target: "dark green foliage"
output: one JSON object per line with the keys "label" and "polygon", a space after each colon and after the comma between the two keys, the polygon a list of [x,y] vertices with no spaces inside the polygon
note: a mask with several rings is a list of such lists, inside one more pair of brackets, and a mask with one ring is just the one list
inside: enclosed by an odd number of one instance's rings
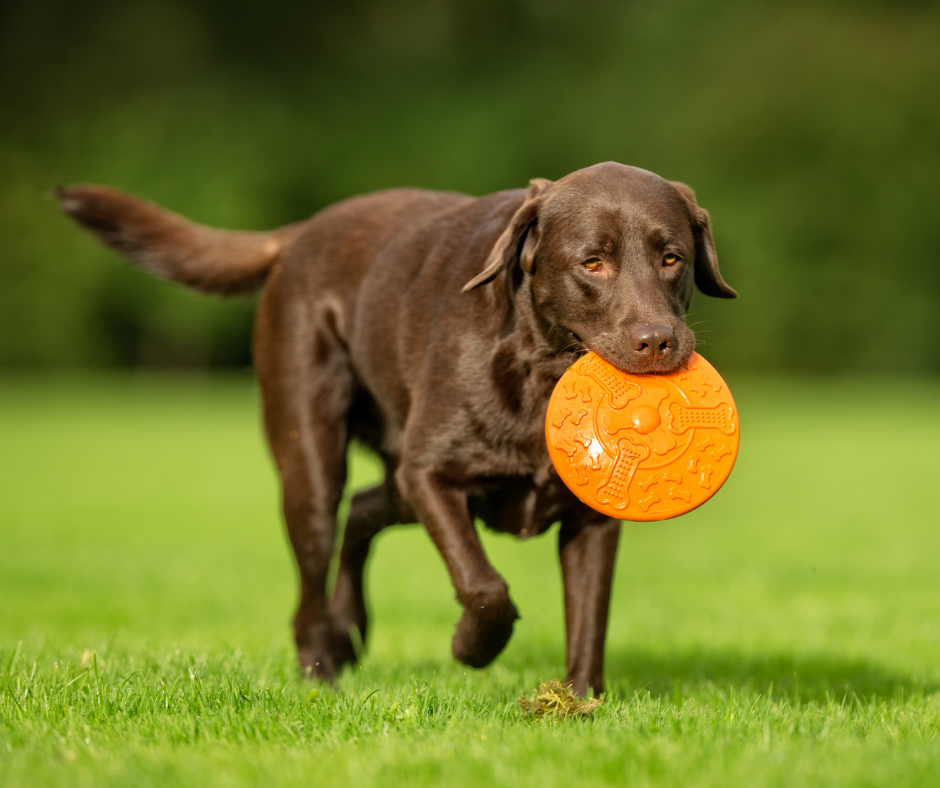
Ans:
{"label": "dark green foliage", "polygon": [[364,0],[343,3],[146,0],[92,2],[7,0],[0,10],[0,364],[6,366],[112,365],[230,365],[247,363],[252,303],[203,300],[123,266],[62,219],[44,194],[58,182],[99,181],[125,188],[208,223],[256,229],[292,221],[348,195],[401,184],[481,193],[525,184],[532,176],[557,177],[584,165],[613,158],[691,183],[712,215],[724,273],[743,298],[731,304],[698,297],[690,320],[702,330],[703,350],[720,368],[940,370],[940,276],[937,184],[940,180],[940,11],[930,3],[623,2]]}

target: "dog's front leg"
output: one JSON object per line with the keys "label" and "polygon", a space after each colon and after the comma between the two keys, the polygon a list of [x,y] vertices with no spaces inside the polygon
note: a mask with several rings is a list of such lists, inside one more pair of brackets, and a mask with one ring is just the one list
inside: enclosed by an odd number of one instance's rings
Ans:
{"label": "dog's front leg", "polygon": [[398,471],[399,486],[428,532],[446,562],[459,601],[465,607],[453,640],[453,654],[456,659],[473,667],[482,667],[488,664],[503,650],[511,635],[518,613],[510,598],[506,582],[487,560],[469,511],[466,494],[433,470],[408,466],[403,464]]}
{"label": "dog's front leg", "polygon": [[610,596],[620,531],[620,521],[605,517],[600,522],[573,518],[562,522],[559,534],[559,547],[564,586],[567,640],[567,680],[578,695],[585,695],[590,687],[597,696],[604,690],[604,653]]}

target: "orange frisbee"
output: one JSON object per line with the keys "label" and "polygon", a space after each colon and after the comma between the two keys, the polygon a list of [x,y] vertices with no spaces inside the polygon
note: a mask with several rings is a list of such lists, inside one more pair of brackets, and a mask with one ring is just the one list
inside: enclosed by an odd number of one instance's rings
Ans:
{"label": "orange frisbee", "polygon": [[563,481],[580,500],[595,509],[620,520],[657,521],[685,514],[708,500],[724,483],[732,470],[739,447],[738,411],[726,385],[713,366],[695,352],[685,367],[668,375],[634,375],[623,373],[591,351],[568,369],[556,386],[550,398],[546,420],[546,437],[552,462]]}

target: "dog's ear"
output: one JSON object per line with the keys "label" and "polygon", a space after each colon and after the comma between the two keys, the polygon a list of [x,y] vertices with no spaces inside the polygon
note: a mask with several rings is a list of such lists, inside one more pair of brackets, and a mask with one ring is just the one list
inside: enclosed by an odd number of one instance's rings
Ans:
{"label": "dog's ear", "polygon": [[553,185],[553,181],[537,178],[530,181],[523,204],[516,212],[508,226],[495,243],[488,257],[483,270],[463,286],[463,292],[467,292],[493,280],[502,269],[512,267],[517,260],[524,271],[531,273],[539,241],[538,218],[538,210],[542,195]]}
{"label": "dog's ear", "polygon": [[724,281],[719,271],[718,262],[711,231],[709,213],[697,204],[694,191],[684,183],[672,182],[686,202],[692,219],[692,227],[695,243],[694,277],[695,283],[699,290],[707,295],[722,298],[736,298],[738,293]]}

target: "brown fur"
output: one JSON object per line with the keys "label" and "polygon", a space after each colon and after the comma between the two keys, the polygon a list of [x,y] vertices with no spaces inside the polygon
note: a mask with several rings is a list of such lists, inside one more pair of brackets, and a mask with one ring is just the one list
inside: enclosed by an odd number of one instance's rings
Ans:
{"label": "brown fur", "polygon": [[[310,673],[328,679],[355,657],[351,630],[368,631],[362,572],[373,535],[391,523],[422,521],[448,567],[463,612],[453,642],[453,656],[471,666],[485,666],[501,652],[518,616],[505,582],[483,553],[473,521],[479,517],[491,528],[529,538],[560,521],[559,548],[565,592],[568,679],[578,693],[603,690],[603,653],[619,523],[582,505],[559,481],[544,445],[543,426],[548,397],[559,377],[578,355],[589,348],[629,372],[669,372],[687,361],[695,338],[684,322],[694,283],[710,296],[735,297],[719,274],[707,212],[697,206],[691,189],[635,168],[609,162],[576,172],[554,183],[538,179],[523,189],[477,197],[417,190],[394,190],[353,198],[323,210],[306,222],[269,233],[235,233],[206,229],[140,200],[100,186],[78,186],[60,191],[63,208],[105,241],[157,275],[210,292],[233,293],[264,285],[255,333],[255,362],[263,393],[266,434],[282,481],[284,515],[300,572],[300,602],[294,624],[300,662]],[[332,598],[325,590],[339,502],[346,479],[346,448],[354,436],[375,450],[386,464],[386,481],[353,497]]]}

